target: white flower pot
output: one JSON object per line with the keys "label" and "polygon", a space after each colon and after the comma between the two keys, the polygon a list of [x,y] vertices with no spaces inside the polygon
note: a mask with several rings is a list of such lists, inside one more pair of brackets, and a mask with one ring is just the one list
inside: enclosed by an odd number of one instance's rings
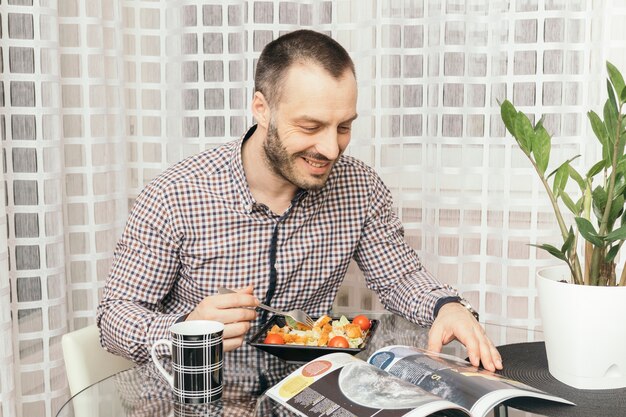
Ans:
{"label": "white flower pot", "polygon": [[545,268],[537,272],[537,285],[549,370],[556,379],[568,385],[581,389],[610,389],[626,387],[626,303],[626,287],[601,287],[577,285],[557,281],[570,279],[570,272],[567,266]]}

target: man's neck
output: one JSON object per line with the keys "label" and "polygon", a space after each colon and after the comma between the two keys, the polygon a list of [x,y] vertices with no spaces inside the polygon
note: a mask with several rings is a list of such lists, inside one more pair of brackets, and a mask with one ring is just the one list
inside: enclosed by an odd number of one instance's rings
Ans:
{"label": "man's neck", "polygon": [[288,209],[298,189],[295,185],[274,173],[267,164],[263,156],[264,152],[263,148],[263,144],[265,140],[266,132],[259,125],[254,133],[243,143],[242,150],[242,163],[247,183],[252,195],[256,202],[264,204],[269,207],[271,211],[277,214],[282,214]]}

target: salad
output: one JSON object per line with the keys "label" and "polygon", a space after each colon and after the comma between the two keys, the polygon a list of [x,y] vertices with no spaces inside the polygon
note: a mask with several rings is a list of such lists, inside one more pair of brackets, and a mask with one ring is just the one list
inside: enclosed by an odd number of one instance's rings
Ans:
{"label": "salad", "polygon": [[312,328],[299,323],[289,322],[283,327],[275,325],[269,330],[265,338],[264,343],[269,344],[281,344],[300,345],[320,347],[358,348],[362,345],[369,329],[371,326],[371,322],[367,317],[360,315],[353,318],[352,321],[343,316],[338,320],[334,320],[329,316],[325,315],[316,320]]}

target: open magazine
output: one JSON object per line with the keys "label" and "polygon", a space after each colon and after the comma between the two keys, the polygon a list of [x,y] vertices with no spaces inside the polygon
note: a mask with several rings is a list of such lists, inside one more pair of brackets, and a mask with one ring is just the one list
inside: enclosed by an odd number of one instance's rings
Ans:
{"label": "open magazine", "polygon": [[434,353],[408,346],[389,346],[376,351],[365,361],[344,353],[334,353],[323,356],[304,365],[267,391],[268,396],[303,416],[316,417],[357,417],[444,416],[448,417],[461,416],[484,417],[496,406],[509,399],[520,397],[530,397],[572,405],[573,403],[523,384],[473,366],[468,362],[452,356]]}

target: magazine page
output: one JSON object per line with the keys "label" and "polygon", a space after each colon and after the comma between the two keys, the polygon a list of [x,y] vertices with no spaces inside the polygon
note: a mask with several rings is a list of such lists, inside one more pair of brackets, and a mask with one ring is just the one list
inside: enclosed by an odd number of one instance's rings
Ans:
{"label": "magazine page", "polygon": [[267,391],[267,395],[300,415],[310,417],[366,417],[370,416],[383,417],[401,417],[444,416],[448,417],[469,416],[469,412],[456,405],[428,393],[416,386],[392,376],[386,372],[346,353],[333,353],[319,358],[304,365]]}
{"label": "magazine page", "polygon": [[467,361],[448,355],[435,353],[409,346],[388,346],[374,352],[367,362],[399,378],[418,386],[436,396],[443,398],[464,408],[469,410],[473,416],[481,417],[487,414],[492,408],[506,400],[517,397],[531,397],[554,401],[572,405],[573,403],[513,380],[508,379],[486,370],[474,367]]}

